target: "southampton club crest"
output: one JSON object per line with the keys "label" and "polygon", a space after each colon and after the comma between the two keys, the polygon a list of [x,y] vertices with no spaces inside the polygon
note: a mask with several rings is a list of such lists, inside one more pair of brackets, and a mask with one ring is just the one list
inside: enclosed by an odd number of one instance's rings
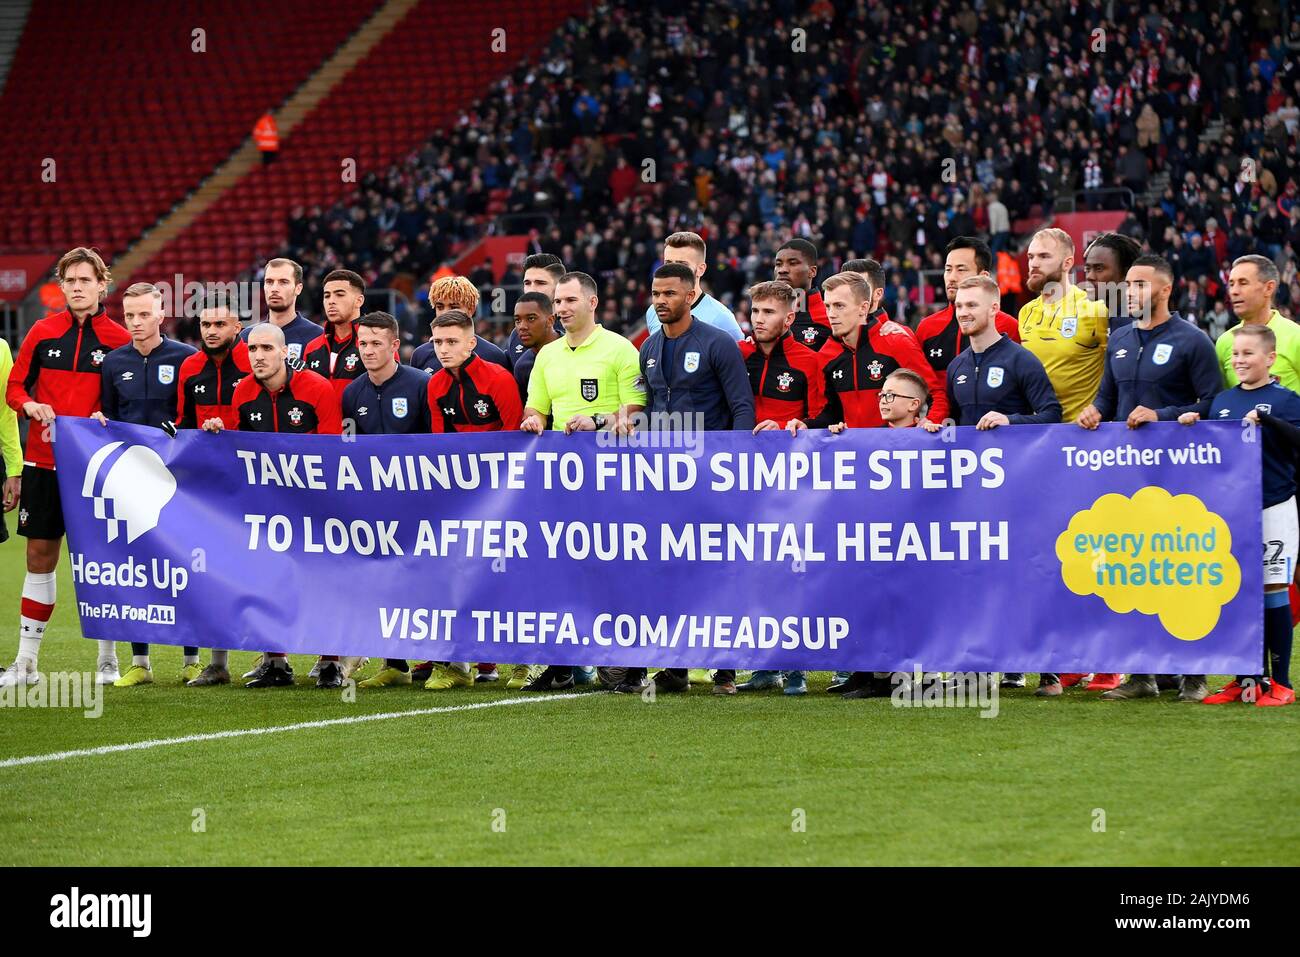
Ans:
{"label": "southampton club crest", "polygon": [[359,360],[359,356],[354,353],[347,356],[344,361],[345,370],[351,372],[355,370]]}
{"label": "southampton club crest", "polygon": [[871,379],[878,380],[882,377],[884,368],[882,363],[878,360],[874,360],[867,365],[867,370]]}
{"label": "southampton club crest", "polygon": [[101,365],[106,355],[106,353],[101,349],[95,349],[90,356],[93,365],[97,366]]}
{"label": "southampton club crest", "polygon": [[480,418],[487,418],[489,411],[489,407],[487,403],[484,399],[480,398],[474,405],[473,408],[476,414]]}
{"label": "southampton club crest", "polygon": [[776,378],[776,384],[779,391],[784,392],[788,392],[793,384],[793,376],[787,372],[783,372]]}
{"label": "southampton club crest", "polygon": [[810,344],[816,341],[817,337],[817,332],[815,328],[809,327],[802,330],[802,337],[805,343]]}
{"label": "southampton club crest", "polygon": [[583,400],[587,402],[592,402],[596,400],[599,394],[598,387],[598,380],[594,378],[584,378],[580,380],[580,394]]}
{"label": "southampton club crest", "polygon": [[303,412],[299,407],[295,406],[288,411],[288,417],[293,425],[296,426],[300,425],[303,419]]}

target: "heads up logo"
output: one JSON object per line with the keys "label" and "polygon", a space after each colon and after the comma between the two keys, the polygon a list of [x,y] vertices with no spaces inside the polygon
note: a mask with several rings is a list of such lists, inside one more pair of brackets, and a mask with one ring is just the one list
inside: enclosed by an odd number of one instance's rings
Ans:
{"label": "heads up logo", "polygon": [[160,512],[176,493],[176,480],[158,454],[146,446],[135,445],[124,448],[122,440],[108,444],[96,451],[88,462],[81,495],[93,500],[95,518],[107,521],[107,541],[112,544],[124,530],[128,545],[158,525]]}

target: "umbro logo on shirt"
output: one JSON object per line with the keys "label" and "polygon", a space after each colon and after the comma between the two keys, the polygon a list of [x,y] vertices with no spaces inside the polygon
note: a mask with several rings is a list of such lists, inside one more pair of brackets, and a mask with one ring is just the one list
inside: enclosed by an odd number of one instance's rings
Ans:
{"label": "umbro logo on shirt", "polygon": [[956,382],[959,384],[964,384],[967,380],[967,375],[963,374],[958,376]]}
{"label": "umbro logo on shirt", "polygon": [[359,407],[357,410],[357,416],[363,416],[368,414],[368,407]]}
{"label": "umbro logo on shirt", "polygon": [[1124,358],[1127,354],[1127,349],[1123,348],[1117,350],[1113,357],[1117,359]]}
{"label": "umbro logo on shirt", "polygon": [[121,379],[124,381],[128,381],[133,379],[133,372],[127,371],[121,374]]}

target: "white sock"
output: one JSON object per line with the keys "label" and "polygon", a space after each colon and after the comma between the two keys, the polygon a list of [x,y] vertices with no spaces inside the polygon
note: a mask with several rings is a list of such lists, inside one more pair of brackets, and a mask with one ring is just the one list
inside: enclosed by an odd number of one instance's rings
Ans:
{"label": "white sock", "polygon": [[449,666],[464,675],[468,675],[471,670],[471,663],[467,662],[449,662]]}
{"label": "white sock", "polygon": [[151,666],[150,657],[147,655],[132,655],[132,665],[142,667],[148,670],[151,670]]}
{"label": "white sock", "polygon": [[[56,576],[55,572],[43,573],[26,572],[21,596],[23,607],[20,611],[20,656],[28,657],[35,661],[38,653],[39,645],[56,601]],[[46,617],[40,618],[22,614],[22,610],[33,610]],[[31,607],[38,606],[37,610]]]}
{"label": "white sock", "polygon": [[274,656],[269,659],[274,667],[282,669],[287,669],[289,665],[287,657],[281,656]]}
{"label": "white sock", "polygon": [[229,652],[226,650],[212,649],[211,654],[211,665],[219,667],[228,668],[228,656]]}
{"label": "white sock", "polygon": [[183,655],[183,664],[186,666],[199,663],[199,657],[196,653],[195,655]]}
{"label": "white sock", "polygon": [[98,654],[100,662],[113,661],[117,661],[116,642],[112,640],[98,640]]}

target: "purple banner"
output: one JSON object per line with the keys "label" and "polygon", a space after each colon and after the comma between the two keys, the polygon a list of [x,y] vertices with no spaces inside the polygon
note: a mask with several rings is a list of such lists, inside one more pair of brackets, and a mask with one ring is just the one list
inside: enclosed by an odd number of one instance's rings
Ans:
{"label": "purple banner", "polygon": [[868,670],[1253,673],[1262,657],[1262,569],[1260,453],[1252,431],[1236,423],[1152,424],[1134,432],[1115,424],[1090,433],[1071,426],[1011,426],[991,431],[851,430],[845,433],[639,435],[619,446],[608,435],[506,434],[358,437],[183,433],[174,439],[157,430],[60,418],[56,455],[79,611],[87,637],[300,653],[530,663]]}

